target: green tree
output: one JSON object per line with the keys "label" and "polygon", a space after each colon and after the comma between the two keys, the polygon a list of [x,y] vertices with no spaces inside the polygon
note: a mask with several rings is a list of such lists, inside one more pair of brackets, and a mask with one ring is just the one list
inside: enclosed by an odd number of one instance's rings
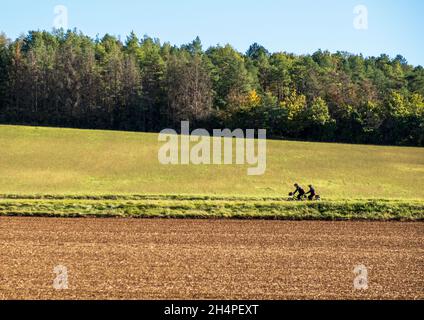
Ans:
{"label": "green tree", "polygon": [[211,48],[206,52],[213,66],[212,74],[213,84],[213,89],[216,93],[215,104],[217,108],[225,108],[229,106],[228,100],[237,101],[233,97],[245,96],[252,88],[253,80],[246,69],[245,60],[243,56],[232,48],[229,44],[224,47],[219,47]]}
{"label": "green tree", "polygon": [[305,113],[306,121],[315,126],[324,126],[328,124],[332,120],[329,111],[327,104],[321,97],[318,97],[309,105],[305,111]]}
{"label": "green tree", "polygon": [[152,131],[158,130],[164,127],[166,123],[172,122],[171,116],[165,103],[166,92],[164,91],[165,87],[165,82],[166,64],[161,55],[161,47],[159,41],[153,39],[146,36],[141,43],[139,60],[141,68],[142,80],[142,102],[144,109],[143,130]]}

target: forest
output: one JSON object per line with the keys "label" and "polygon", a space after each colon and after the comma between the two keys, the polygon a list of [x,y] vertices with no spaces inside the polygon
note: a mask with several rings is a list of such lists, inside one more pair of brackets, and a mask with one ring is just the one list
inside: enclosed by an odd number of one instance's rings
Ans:
{"label": "forest", "polygon": [[424,70],[422,66],[411,66],[403,56],[389,57],[386,53],[374,58],[344,52],[331,53],[321,50],[310,54],[300,55],[284,52],[271,52],[255,42],[245,53],[238,52],[230,45],[220,45],[204,48],[199,38],[188,44],[177,46],[146,36],[140,38],[133,32],[124,40],[108,34],[92,38],[76,30],[55,30],[51,32],[43,31],[32,31],[12,41],[4,34],[0,34],[0,124],[11,124],[152,132],[158,132],[166,128],[179,129],[181,120],[189,120],[191,128],[267,129],[269,138],[295,140],[412,146],[424,146]]}

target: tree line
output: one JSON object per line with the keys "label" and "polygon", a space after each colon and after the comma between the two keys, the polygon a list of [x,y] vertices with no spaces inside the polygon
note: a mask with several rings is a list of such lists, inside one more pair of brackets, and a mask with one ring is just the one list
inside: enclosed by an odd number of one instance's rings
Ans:
{"label": "tree line", "polygon": [[192,128],[199,127],[208,129],[221,128],[267,129],[269,138],[355,143],[424,146],[424,67],[409,65],[403,56],[392,58],[383,54],[378,57],[365,57],[344,52],[332,53],[320,50],[310,55],[297,55],[284,52],[271,53],[261,45],[253,44],[244,55],[229,45],[217,45],[204,50],[199,37],[189,44],[178,47],[146,36],[141,39],[133,32],[123,41],[109,34],[94,39],[76,31],[56,30],[52,32],[33,31],[12,41],[0,33],[0,123],[156,132],[166,128],[178,129],[181,120],[190,120]]}

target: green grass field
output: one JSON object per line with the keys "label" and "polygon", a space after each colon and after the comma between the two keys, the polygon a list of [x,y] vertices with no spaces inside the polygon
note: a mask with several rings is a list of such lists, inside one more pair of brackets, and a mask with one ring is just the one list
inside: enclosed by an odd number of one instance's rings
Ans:
{"label": "green grass field", "polygon": [[[162,216],[217,217],[248,216],[275,218],[284,216],[288,218],[349,218],[356,213],[365,216],[371,212],[383,219],[421,219],[424,211],[424,149],[278,141],[268,141],[266,174],[262,176],[247,176],[247,166],[226,165],[218,166],[165,166],[160,164],[157,157],[161,144],[156,134],[8,126],[0,126],[0,214],[45,215],[87,214],[125,216]],[[313,183],[325,201],[319,204],[296,204],[283,201],[295,182],[305,185]]]}

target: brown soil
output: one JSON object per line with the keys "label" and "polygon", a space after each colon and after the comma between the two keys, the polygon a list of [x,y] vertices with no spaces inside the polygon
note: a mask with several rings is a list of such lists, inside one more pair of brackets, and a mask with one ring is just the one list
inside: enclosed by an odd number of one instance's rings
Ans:
{"label": "brown soil", "polygon": [[[69,219],[17,218],[0,218],[0,299],[346,299],[424,299],[424,223],[315,222],[196,220]],[[365,291],[354,290],[354,267],[361,264],[368,268],[369,278],[369,289]],[[57,290],[53,289],[54,269],[58,264],[68,267],[69,290]]]}

